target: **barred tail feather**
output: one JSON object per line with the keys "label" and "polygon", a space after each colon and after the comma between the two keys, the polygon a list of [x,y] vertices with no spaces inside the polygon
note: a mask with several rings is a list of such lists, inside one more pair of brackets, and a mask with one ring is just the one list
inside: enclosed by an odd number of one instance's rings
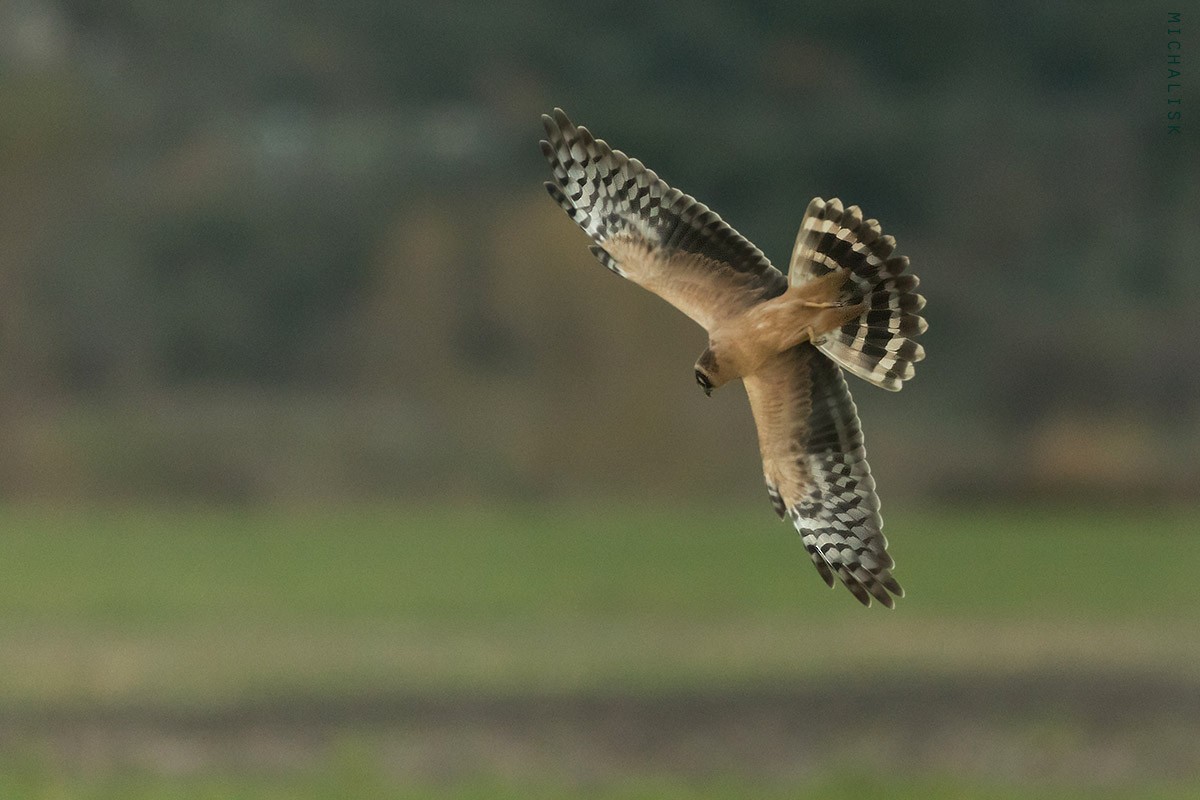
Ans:
{"label": "barred tail feather", "polygon": [[915,372],[914,364],[924,358],[924,348],[912,339],[926,331],[928,325],[920,315],[926,300],[915,292],[920,280],[904,271],[910,266],[908,257],[895,255],[895,238],[883,234],[877,219],[864,219],[858,206],[843,207],[838,199],[827,201],[815,197],[808,207],[796,243],[788,277],[793,286],[839,270],[847,275],[840,300],[844,305],[865,304],[865,312],[813,343],[848,371],[880,387],[896,392]]}
{"label": "barred tail feather", "polygon": [[[924,348],[912,338],[927,331],[927,322],[917,313],[924,307],[924,297],[911,293],[900,293],[894,289],[875,292],[865,298],[868,310],[859,317],[851,320],[816,343],[819,349],[852,373],[878,386],[893,391],[901,390],[903,382],[912,378],[915,372],[914,364],[925,357]],[[917,283],[914,276],[910,283],[914,289]]]}

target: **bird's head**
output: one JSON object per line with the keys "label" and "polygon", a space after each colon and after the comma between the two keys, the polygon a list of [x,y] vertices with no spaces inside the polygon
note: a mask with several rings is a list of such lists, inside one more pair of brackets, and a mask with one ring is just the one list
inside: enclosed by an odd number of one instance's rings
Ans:
{"label": "bird's head", "polygon": [[695,379],[707,396],[711,396],[713,390],[720,387],[725,381],[722,376],[716,356],[710,346],[700,357],[695,364]]}

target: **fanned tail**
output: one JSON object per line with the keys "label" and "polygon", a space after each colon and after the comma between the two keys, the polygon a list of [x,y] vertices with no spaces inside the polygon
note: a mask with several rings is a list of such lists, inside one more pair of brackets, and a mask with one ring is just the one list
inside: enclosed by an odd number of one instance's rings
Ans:
{"label": "fanned tail", "polygon": [[789,270],[789,281],[794,286],[839,270],[847,275],[839,301],[846,305],[865,304],[865,312],[813,343],[846,370],[876,385],[895,392],[915,373],[914,364],[924,358],[924,348],[912,339],[927,330],[927,323],[920,315],[926,300],[914,291],[920,283],[916,275],[904,274],[910,263],[906,256],[895,255],[895,238],[883,234],[877,219],[864,219],[858,206],[843,207],[840,200],[815,198],[809,204],[798,235]]}

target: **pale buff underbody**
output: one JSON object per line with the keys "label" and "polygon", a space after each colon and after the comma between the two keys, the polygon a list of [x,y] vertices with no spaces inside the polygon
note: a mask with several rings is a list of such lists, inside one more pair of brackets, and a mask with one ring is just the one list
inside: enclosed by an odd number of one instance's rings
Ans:
{"label": "pale buff underbody", "polygon": [[789,508],[799,502],[811,478],[798,459],[808,421],[811,372],[799,364],[814,353],[792,350],[802,342],[815,341],[865,312],[864,304],[842,305],[837,300],[848,275],[838,271],[788,287],[783,294],[765,301],[754,301],[752,292],[736,291],[753,285],[754,277],[733,272],[724,265],[694,253],[674,254],[665,258],[637,238],[616,237],[605,242],[605,248],[620,264],[625,277],[662,297],[709,331],[709,345],[695,365],[710,381],[707,391],[742,377],[755,418],[766,480],[776,488]]}
{"label": "pale buff underbody", "polygon": [[734,379],[751,376],[776,356],[803,342],[819,340],[822,335],[863,314],[863,304],[844,306],[836,301],[848,274],[836,272],[789,287],[782,295],[762,302],[745,301],[751,293],[737,290],[752,287],[755,276],[732,272],[726,265],[695,253],[679,253],[664,257],[640,238],[617,236],[605,242],[605,248],[621,266],[625,277],[659,295],[709,331],[709,346],[696,364],[696,369],[707,376],[714,389]]}
{"label": "pale buff underbody", "polygon": [[790,287],[783,295],[750,307],[742,314],[727,320],[710,332],[710,348],[717,368],[705,370],[715,388],[731,380],[755,374],[776,355],[783,353],[806,341],[818,341],[822,335],[834,330],[863,313],[865,304],[841,305],[836,300],[847,275],[843,273],[831,273],[820,278]]}

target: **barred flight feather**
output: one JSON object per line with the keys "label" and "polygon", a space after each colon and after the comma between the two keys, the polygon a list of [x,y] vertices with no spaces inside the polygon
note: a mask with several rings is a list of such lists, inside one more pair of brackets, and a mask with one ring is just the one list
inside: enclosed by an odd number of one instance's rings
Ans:
{"label": "barred flight feather", "polygon": [[800,535],[805,548],[822,578],[831,586],[839,579],[859,601],[869,606],[872,598],[890,608],[903,591],[890,572],[894,563],[886,548],[875,485],[866,456],[857,411],[839,366],[807,342],[775,357],[756,373],[746,377],[745,384],[757,425],[768,491],[777,512],[781,507]]}
{"label": "barred flight feather", "polygon": [[810,491],[793,509],[795,524],[808,548],[813,548],[861,603],[869,605],[871,596],[888,607],[894,607],[892,596],[903,597],[903,590],[890,572],[894,565],[883,534],[879,500],[866,456],[857,410],[843,376],[835,363],[813,352],[811,359],[812,387],[808,434],[802,457],[807,472],[814,477]]}
{"label": "barred flight feather", "polygon": [[[710,330],[719,320],[714,315],[733,314],[749,306],[779,296],[787,290],[787,279],[767,260],[763,253],[700,201],[669,186],[643,164],[593,137],[586,127],[575,126],[559,108],[542,118],[548,137],[539,143],[557,181],[544,184],[550,195],[595,242],[590,251],[611,271],[650,289]],[[696,286],[704,287],[706,296],[722,299],[719,304],[697,302]]]}

